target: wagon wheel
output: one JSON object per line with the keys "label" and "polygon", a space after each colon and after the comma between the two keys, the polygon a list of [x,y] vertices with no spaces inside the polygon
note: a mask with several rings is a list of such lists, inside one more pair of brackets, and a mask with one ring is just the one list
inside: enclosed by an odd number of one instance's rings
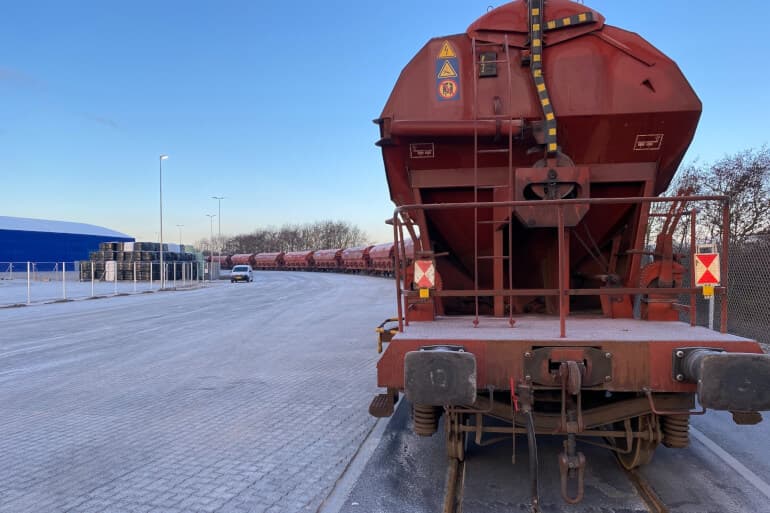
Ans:
{"label": "wagon wheel", "polygon": [[[619,461],[625,469],[630,470],[649,463],[652,459],[654,452],[660,443],[661,437],[657,416],[648,414],[633,418],[616,424],[616,429],[630,429],[635,432],[644,432],[648,434],[648,439],[633,438],[631,443],[630,452],[625,453],[621,452],[616,453]],[[618,439],[614,439],[614,444],[617,448]],[[626,442],[620,442],[620,447],[624,447]]]}
{"label": "wagon wheel", "polygon": [[463,414],[453,413],[445,415],[445,425],[447,454],[449,458],[456,459],[464,462],[467,444],[467,433],[461,431],[460,426],[467,423],[467,416]]}

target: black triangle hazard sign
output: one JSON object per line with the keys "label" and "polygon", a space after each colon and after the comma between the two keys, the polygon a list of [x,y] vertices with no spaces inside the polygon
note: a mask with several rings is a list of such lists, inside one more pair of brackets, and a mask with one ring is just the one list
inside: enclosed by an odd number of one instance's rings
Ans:
{"label": "black triangle hazard sign", "polygon": [[449,60],[445,60],[438,74],[438,78],[454,78],[458,76],[456,71],[452,65]]}

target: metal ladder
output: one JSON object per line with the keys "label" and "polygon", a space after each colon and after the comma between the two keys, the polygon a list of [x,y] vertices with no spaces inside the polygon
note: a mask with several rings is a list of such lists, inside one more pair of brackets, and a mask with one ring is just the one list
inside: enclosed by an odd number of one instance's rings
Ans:
{"label": "metal ladder", "polygon": [[[513,101],[512,78],[512,67],[508,37],[506,33],[502,43],[492,43],[478,42],[474,36],[472,40],[473,67],[473,93],[474,97],[473,108],[474,130],[474,171],[473,202],[479,203],[479,189],[493,189],[492,201],[513,201],[514,181],[513,154],[513,119],[510,111]],[[508,238],[509,256],[503,255],[503,243],[495,244],[495,231],[510,223],[513,215],[513,207],[492,208],[492,220],[479,220],[479,208],[474,206],[474,294],[475,306],[474,327],[479,325],[479,260],[491,260],[493,265],[493,281],[495,289],[502,288],[504,279],[501,261],[508,261],[508,288],[512,290],[512,261],[510,255],[512,244],[512,230],[508,229]],[[494,115],[482,117],[479,112],[479,82],[481,68],[487,65],[496,65],[498,72],[503,65],[506,74],[507,106],[503,107],[503,100],[499,97],[495,96]],[[502,185],[479,185],[479,155],[505,153],[508,157],[508,182]],[[499,122],[508,120],[508,139],[506,148],[479,149],[478,122],[492,120]],[[479,255],[479,227],[487,225],[492,227],[493,255]],[[479,49],[503,46],[504,58],[497,57],[493,60],[483,60]],[[504,301],[502,296],[494,296],[494,316],[504,316]],[[495,189],[501,189],[508,193],[506,198],[496,198]],[[509,325],[514,326],[513,309],[509,306]],[[508,303],[512,305],[512,297]],[[502,214],[503,218],[496,218]],[[497,278],[499,273],[499,283]]]}

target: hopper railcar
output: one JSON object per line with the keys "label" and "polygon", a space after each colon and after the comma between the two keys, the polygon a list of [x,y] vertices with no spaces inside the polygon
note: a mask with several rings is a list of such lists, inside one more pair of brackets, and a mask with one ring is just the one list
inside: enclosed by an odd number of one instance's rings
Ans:
{"label": "hopper railcar", "polygon": [[318,270],[339,270],[342,266],[342,255],[343,249],[338,248],[336,249],[330,249],[318,250],[314,252],[314,258],[315,268]]}
{"label": "hopper railcar", "polygon": [[342,253],[342,263],[343,269],[347,272],[360,273],[364,273],[371,270],[371,259],[369,254],[374,245],[365,245],[344,249]]}
{"label": "hopper railcar", "polygon": [[285,252],[283,267],[288,270],[312,270],[315,268],[314,251],[306,250],[302,251]]}
{"label": "hopper railcar", "polygon": [[[517,0],[492,10],[470,25],[465,33],[431,39],[404,68],[377,122],[390,197],[397,206],[393,219],[396,249],[406,240],[414,241],[414,262],[408,265],[400,248],[394,254],[398,296],[396,328],[378,327],[378,347],[388,344],[377,366],[378,384],[386,390],[372,401],[370,414],[389,417],[402,391],[412,404],[415,433],[428,436],[436,432],[442,415],[448,455],[454,461],[465,459],[465,441],[501,435],[527,436],[534,461],[538,435],[563,436],[564,450],[559,457],[563,498],[572,504],[582,499],[586,461],[577,439],[605,440],[627,469],[648,463],[657,446],[685,447],[696,400],[705,408],[731,411],[737,424],[756,423],[770,406],[770,359],[755,341],[726,334],[729,216],[726,197],[691,197],[685,189],[673,197],[662,198],[692,139],[701,113],[701,102],[675,63],[638,35],[604,23],[604,16],[580,3],[563,0]],[[687,224],[691,248],[696,247],[697,206],[706,200],[723,204],[721,278],[714,291],[721,301],[721,328],[718,332],[695,326],[696,277],[673,247],[674,230]],[[489,417],[509,422],[507,428],[489,424]],[[650,231],[654,250],[645,241]]]}
{"label": "hopper railcar", "polygon": [[284,260],[285,252],[265,252],[263,253],[259,253],[252,255],[253,262],[252,267],[256,269],[265,270],[281,270],[284,266]]}

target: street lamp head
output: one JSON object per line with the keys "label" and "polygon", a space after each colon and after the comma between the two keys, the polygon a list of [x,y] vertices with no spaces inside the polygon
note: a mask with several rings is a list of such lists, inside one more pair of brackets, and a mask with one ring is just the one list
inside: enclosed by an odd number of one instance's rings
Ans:
{"label": "street lamp head", "polygon": [[159,158],[161,159],[159,160],[165,160],[169,158],[169,156],[165,154],[161,154]]}

